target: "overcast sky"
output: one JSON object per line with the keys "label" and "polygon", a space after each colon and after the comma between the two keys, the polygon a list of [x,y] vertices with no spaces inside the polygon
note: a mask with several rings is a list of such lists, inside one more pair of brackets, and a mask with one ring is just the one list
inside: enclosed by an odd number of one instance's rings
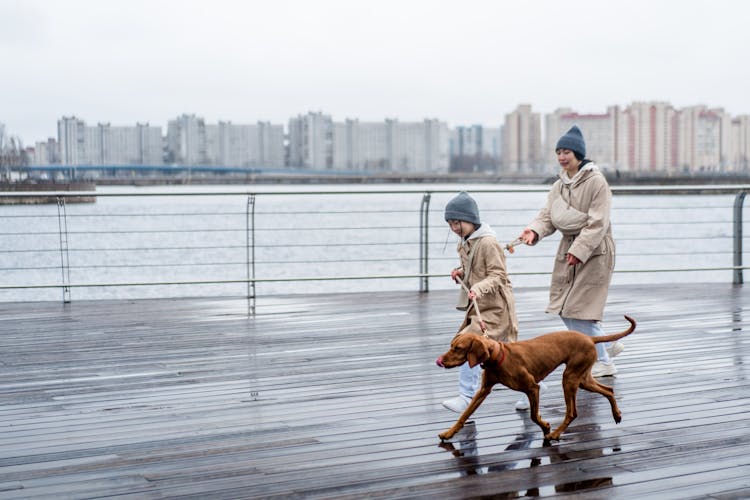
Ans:
{"label": "overcast sky", "polygon": [[254,123],[260,120],[286,124],[290,116],[321,110],[340,122],[349,117],[372,122],[394,117],[407,122],[437,117],[452,126],[475,124],[497,127],[518,104],[527,103],[542,114],[564,106],[582,113],[603,113],[608,105],[625,105],[638,100],[665,100],[678,107],[699,104],[723,108],[732,115],[750,114],[750,2],[722,0],[459,0],[298,0],[0,0],[0,119],[9,134],[20,136],[27,145],[56,135],[56,120],[73,114],[94,126],[98,121],[124,126],[146,121],[165,130],[167,121],[183,113],[195,113],[210,122]]}

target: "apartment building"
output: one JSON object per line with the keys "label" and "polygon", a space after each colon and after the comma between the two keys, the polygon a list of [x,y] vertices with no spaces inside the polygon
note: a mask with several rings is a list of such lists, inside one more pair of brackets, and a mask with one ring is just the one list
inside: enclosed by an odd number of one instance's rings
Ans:
{"label": "apartment building", "polygon": [[525,104],[519,106],[511,113],[506,115],[503,130],[502,160],[504,171],[511,173],[539,173],[544,172],[544,156],[542,152],[542,143],[541,120],[539,113],[533,113],[531,105]]}
{"label": "apartment building", "polygon": [[100,165],[161,165],[163,161],[163,152],[161,128],[139,123],[135,127],[125,126],[112,126],[108,123],[99,124],[95,127],[86,127],[85,139],[87,155],[89,164]]}
{"label": "apartment building", "polygon": [[705,106],[693,106],[680,110],[679,129],[680,145],[678,163],[683,169],[692,171],[725,170],[729,167],[731,159],[731,118],[721,109],[709,109]]}
{"label": "apartment building", "polygon": [[60,163],[59,154],[60,149],[57,140],[53,138],[48,138],[48,140],[43,142],[39,141],[36,142],[34,148],[33,156],[31,160],[34,165],[45,165],[58,164]]}
{"label": "apartment building", "polygon": [[89,164],[85,144],[86,133],[85,132],[86,126],[84,121],[73,116],[60,118],[57,123],[58,133],[59,155],[61,165],[82,165]]}
{"label": "apartment building", "polygon": [[650,172],[668,170],[674,170],[678,168],[678,149],[679,143],[678,130],[679,116],[677,112],[668,102],[635,102],[624,109],[624,123],[623,132],[625,136],[625,165],[631,170],[643,172]]}
{"label": "apartment building", "polygon": [[179,117],[168,122],[166,141],[166,153],[165,160],[167,164],[190,165],[203,165],[207,163],[206,144],[206,128],[204,119],[193,114],[184,114]]}
{"label": "apartment building", "polygon": [[344,122],[333,122],[330,116],[318,112],[299,116],[289,121],[289,166],[297,168],[349,170],[367,170],[385,172],[447,172],[449,164],[448,137],[448,126],[436,119],[426,119],[421,122],[401,122],[391,119],[380,122],[361,122],[355,119],[349,119]]}
{"label": "apartment building", "polygon": [[[138,124],[134,127],[128,126],[112,126],[108,123],[100,123],[95,126],[87,126],[84,121],[72,116],[58,119],[58,137],[57,142],[38,143],[36,148],[39,152],[38,161],[57,162],[63,165],[161,165],[163,153],[161,127],[154,127],[147,124]],[[49,150],[55,145],[58,149],[57,154]]]}
{"label": "apartment building", "polygon": [[284,166],[285,157],[284,152],[284,134],[282,125],[273,125],[269,122],[259,122],[255,124],[233,124],[229,122],[220,121],[215,125],[204,125],[205,131],[205,164],[209,165],[233,167],[280,168]]}
{"label": "apartment building", "polygon": [[452,171],[475,171],[479,170],[492,171],[498,171],[500,166],[502,150],[502,127],[486,127],[477,124],[470,126],[458,126],[450,132],[450,159]]}
{"label": "apartment building", "polygon": [[384,172],[390,169],[392,153],[392,131],[387,122],[361,122],[356,119],[348,119],[344,122],[333,122],[332,151],[332,164],[338,169],[361,171]]}
{"label": "apartment building", "polygon": [[400,122],[396,120],[388,120],[392,136],[392,147],[391,170],[397,172],[426,173],[447,173],[449,168],[449,134],[447,124],[436,119],[426,119],[422,122]]}
{"label": "apartment building", "polygon": [[230,121],[220,121],[215,124],[207,124],[204,118],[185,114],[169,122],[166,140],[166,163],[182,165],[229,167],[280,168],[285,165],[284,142],[283,125],[275,125],[268,122],[259,122],[255,124],[235,124]]}
{"label": "apartment building", "polygon": [[731,120],[731,148],[730,163],[732,170],[739,172],[750,172],[750,115],[740,115]]}
{"label": "apartment building", "polygon": [[310,112],[305,115],[299,115],[289,120],[288,131],[288,166],[296,168],[318,169],[333,169],[333,123],[330,116],[321,112]]}
{"label": "apartment building", "polygon": [[[257,146],[254,150],[258,152],[255,156],[256,166],[265,166],[269,168],[282,168],[286,165],[285,142],[285,136],[283,124],[273,124],[268,121],[259,121],[257,124]],[[251,152],[255,145],[251,139]]]}

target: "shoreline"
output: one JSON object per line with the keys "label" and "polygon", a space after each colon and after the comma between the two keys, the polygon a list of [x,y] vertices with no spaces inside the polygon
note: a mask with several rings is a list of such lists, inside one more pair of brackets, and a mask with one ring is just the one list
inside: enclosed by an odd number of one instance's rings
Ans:
{"label": "shoreline", "polygon": [[[485,174],[469,173],[435,174],[366,174],[276,173],[262,173],[254,172],[246,175],[232,174],[206,174],[99,178],[68,182],[32,181],[0,182],[0,205],[33,205],[58,203],[58,197],[50,196],[50,192],[92,192],[92,196],[65,196],[65,203],[96,203],[96,186],[125,186],[142,187],[161,186],[280,185],[355,185],[442,184],[537,185],[541,187],[550,185],[557,179],[556,175]],[[750,185],[750,174],[736,175],[723,174],[717,175],[682,175],[652,174],[648,175],[605,171],[605,176],[612,187],[619,187],[619,194],[631,194],[626,187],[661,187],[678,188],[684,186],[687,191],[693,191],[699,186],[712,187],[711,193],[734,192]],[[14,193],[27,192],[45,192],[44,196],[18,195]],[[683,194],[672,189],[671,194]],[[726,190],[715,190],[722,185]]]}
{"label": "shoreline", "polygon": [[[47,182],[41,183],[19,182],[0,182],[0,205],[25,205],[58,204],[58,198],[54,196],[2,196],[6,193],[29,192],[84,192],[88,191],[95,192],[96,188],[96,184],[92,182],[73,182],[67,183]],[[94,203],[96,200],[96,196],[69,196],[65,198],[65,203]]]}
{"label": "shoreline", "polygon": [[[472,173],[426,174],[395,173],[391,174],[321,173],[278,173],[216,174],[210,175],[200,174],[172,176],[112,177],[86,180],[93,185],[134,186],[181,185],[227,185],[262,184],[266,185],[281,184],[447,184],[455,183],[476,184],[503,184],[548,185],[557,180],[557,174],[480,174]],[[620,173],[605,171],[604,175],[611,186],[651,186],[750,185],[750,174],[686,175]]]}

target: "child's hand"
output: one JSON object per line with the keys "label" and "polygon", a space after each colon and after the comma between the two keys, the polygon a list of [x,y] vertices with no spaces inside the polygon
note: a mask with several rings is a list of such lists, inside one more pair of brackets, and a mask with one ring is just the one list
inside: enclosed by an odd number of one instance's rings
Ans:
{"label": "child's hand", "polygon": [[475,292],[473,290],[469,290],[468,295],[469,300],[473,300],[477,297]]}
{"label": "child's hand", "polygon": [[570,253],[569,252],[566,256],[567,261],[568,265],[573,266],[580,264],[582,261],[579,259],[574,255]]}
{"label": "child's hand", "polygon": [[463,278],[463,270],[459,268],[458,268],[451,270],[451,277],[455,283],[459,283],[459,280]]}

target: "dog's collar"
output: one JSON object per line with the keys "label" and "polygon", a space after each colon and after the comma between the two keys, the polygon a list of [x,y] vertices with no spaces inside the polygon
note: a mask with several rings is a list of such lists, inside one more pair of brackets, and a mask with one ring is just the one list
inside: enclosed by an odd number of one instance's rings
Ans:
{"label": "dog's collar", "polygon": [[[500,342],[496,342],[493,346],[490,353],[490,357],[489,361],[495,362],[498,366],[500,366],[504,360],[506,355],[505,351],[500,344]],[[500,350],[499,359],[494,356],[495,345]],[[495,359],[492,358],[494,357]]]}
{"label": "dog's collar", "polygon": [[500,350],[501,355],[500,359],[497,360],[497,365],[500,366],[503,362],[505,358],[506,355],[505,350],[499,342],[498,341],[497,345]]}

